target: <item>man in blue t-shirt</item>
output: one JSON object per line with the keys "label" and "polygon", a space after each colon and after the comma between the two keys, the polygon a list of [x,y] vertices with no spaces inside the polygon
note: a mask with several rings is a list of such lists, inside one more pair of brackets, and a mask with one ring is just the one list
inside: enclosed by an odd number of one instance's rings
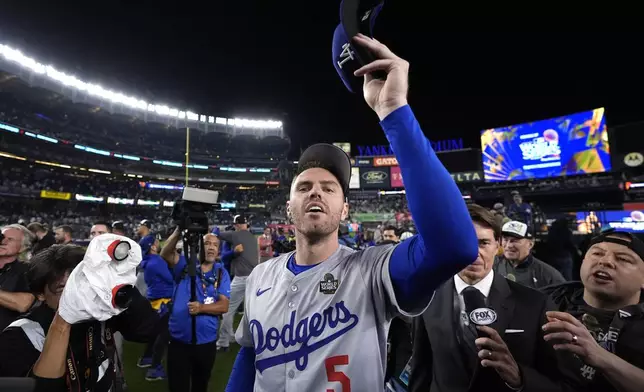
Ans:
{"label": "man in blue t-shirt", "polygon": [[512,194],[513,199],[513,203],[507,209],[507,215],[513,220],[519,221],[525,223],[530,227],[532,226],[532,220],[533,212],[531,207],[529,203],[524,203],[521,195],[517,191],[513,191]]}
{"label": "man in blue t-shirt", "polygon": [[[176,283],[169,321],[170,342],[168,348],[168,379],[170,392],[206,392],[216,354],[216,343],[219,324],[218,316],[227,312],[230,294],[230,277],[221,263],[217,263],[220,241],[214,234],[206,234],[203,239],[205,257],[197,268],[197,301],[190,303],[191,291],[191,279],[187,272],[187,261],[174,250],[181,235],[178,229],[168,239],[160,255],[172,268]],[[196,316],[196,345],[192,345],[192,315]]]}
{"label": "man in blue t-shirt", "polygon": [[147,235],[139,241],[143,256],[142,261],[139,266],[142,271],[147,288],[146,295],[153,309],[157,311],[160,318],[159,335],[155,340],[149,342],[143,355],[136,364],[140,368],[149,368],[145,377],[147,381],[156,381],[165,379],[166,375],[161,362],[166,350],[168,339],[169,302],[171,301],[174,292],[175,280],[172,271],[164,259],[159,256],[159,242],[154,235]]}

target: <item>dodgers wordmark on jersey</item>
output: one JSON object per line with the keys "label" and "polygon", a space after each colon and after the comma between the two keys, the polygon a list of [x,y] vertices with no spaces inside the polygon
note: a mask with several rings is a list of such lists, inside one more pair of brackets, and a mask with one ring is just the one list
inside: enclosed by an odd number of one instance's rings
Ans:
{"label": "dodgers wordmark on jersey", "polygon": [[284,254],[257,266],[248,278],[244,316],[236,333],[236,340],[244,347],[254,347],[256,358],[255,392],[349,391],[356,392],[383,391],[386,356],[386,342],[390,321],[397,314],[413,316],[423,313],[424,309],[416,309],[412,315],[404,312],[397,303],[389,273],[389,262],[394,246],[378,246],[357,252],[341,245],[330,258],[310,269],[296,275],[287,268],[287,262],[293,253]]}

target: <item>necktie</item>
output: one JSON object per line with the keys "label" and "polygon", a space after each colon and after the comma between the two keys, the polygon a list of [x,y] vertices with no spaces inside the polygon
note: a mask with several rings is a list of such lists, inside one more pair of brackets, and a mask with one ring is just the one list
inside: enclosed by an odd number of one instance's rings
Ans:
{"label": "necktie", "polygon": [[462,294],[465,305],[465,311],[467,320],[464,320],[464,341],[473,352],[476,355],[478,351],[474,342],[478,336],[478,332],[475,325],[469,318],[470,313],[475,309],[485,307],[485,296],[476,288],[472,286],[469,286],[462,291]]}

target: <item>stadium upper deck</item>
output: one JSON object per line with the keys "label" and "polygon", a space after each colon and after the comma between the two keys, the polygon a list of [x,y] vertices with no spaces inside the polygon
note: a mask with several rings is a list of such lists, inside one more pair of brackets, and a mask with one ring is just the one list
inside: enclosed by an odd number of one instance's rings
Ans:
{"label": "stadium upper deck", "polygon": [[281,121],[231,118],[218,117],[178,110],[164,105],[154,104],[135,97],[127,96],[79,79],[49,65],[43,64],[8,46],[0,44],[0,111],[5,113],[5,118],[20,124],[11,124],[33,132],[114,153],[148,157],[153,159],[183,162],[186,142],[186,129],[190,127],[191,159],[206,165],[224,166],[233,163],[247,167],[275,164],[284,158],[290,147],[290,142],[284,131]]}

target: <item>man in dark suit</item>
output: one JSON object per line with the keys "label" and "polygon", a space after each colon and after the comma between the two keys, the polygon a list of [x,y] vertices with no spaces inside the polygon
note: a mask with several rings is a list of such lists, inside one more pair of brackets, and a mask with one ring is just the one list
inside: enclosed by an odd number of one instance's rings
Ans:
{"label": "man in dark suit", "polygon": [[479,256],[475,263],[460,272],[436,291],[434,299],[425,313],[414,320],[414,343],[411,363],[410,392],[507,391],[557,391],[568,390],[567,386],[561,384],[555,354],[552,346],[544,341],[541,327],[546,319],[545,313],[549,308],[546,295],[508,280],[492,271],[494,258],[498,250],[501,233],[500,222],[487,210],[477,205],[469,205],[469,211],[479,239]]}

